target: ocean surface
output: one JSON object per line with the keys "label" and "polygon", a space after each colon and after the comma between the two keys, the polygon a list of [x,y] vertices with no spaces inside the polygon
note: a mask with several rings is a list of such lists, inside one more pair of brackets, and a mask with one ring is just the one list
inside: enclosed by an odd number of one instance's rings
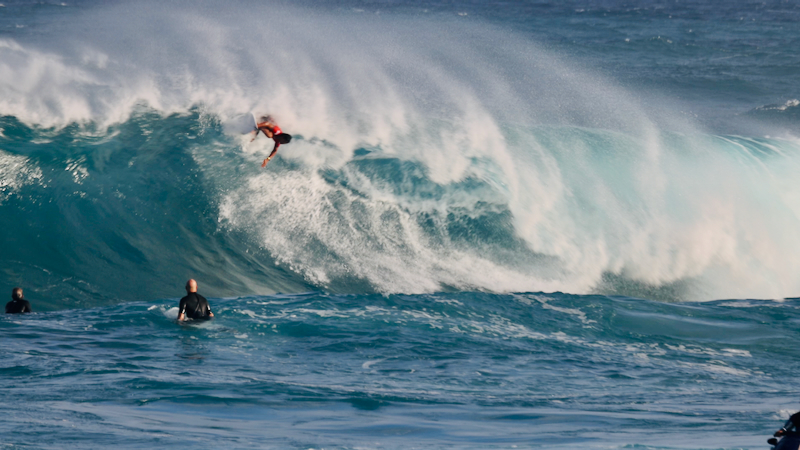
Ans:
{"label": "ocean surface", "polygon": [[[800,406],[800,182],[800,1],[470,1],[394,0],[133,2],[0,0],[0,292],[21,286],[35,313],[0,318],[0,449],[182,448],[371,449],[767,449],[766,439]],[[272,114],[293,140],[262,170],[272,142],[239,132],[248,114]],[[195,278],[217,317],[205,323],[176,323],[177,306],[188,278]]]}

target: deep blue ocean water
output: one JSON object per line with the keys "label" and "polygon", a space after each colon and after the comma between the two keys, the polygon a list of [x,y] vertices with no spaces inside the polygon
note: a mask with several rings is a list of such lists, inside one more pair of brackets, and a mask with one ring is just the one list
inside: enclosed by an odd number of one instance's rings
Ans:
{"label": "deep blue ocean water", "polygon": [[[518,1],[120,2],[4,0],[0,15],[0,291],[22,286],[35,313],[0,317],[0,448],[322,448],[767,449],[766,440],[800,404],[794,375],[800,360],[800,233],[800,3],[792,1]],[[238,133],[243,114],[272,114],[293,140],[262,170],[271,143]],[[207,323],[177,324],[177,307],[186,279],[195,277],[218,317]]]}

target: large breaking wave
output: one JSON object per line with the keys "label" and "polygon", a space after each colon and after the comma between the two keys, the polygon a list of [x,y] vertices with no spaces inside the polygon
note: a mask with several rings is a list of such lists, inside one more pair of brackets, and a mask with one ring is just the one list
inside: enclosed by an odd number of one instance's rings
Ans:
{"label": "large breaking wave", "polygon": [[[800,159],[798,140],[785,132],[761,138],[704,133],[665,102],[658,106],[511,33],[474,22],[322,12],[276,5],[231,7],[223,15],[200,6],[189,12],[155,4],[94,7],[63,12],[70,18],[47,38],[32,33],[0,38],[0,219],[3,225],[4,283],[26,285],[51,308],[178,296],[184,279],[198,277],[210,295],[228,296],[319,289],[343,292],[425,292],[449,290],[600,292],[677,299],[791,296],[800,289],[794,270],[800,261],[800,240],[797,236],[800,191],[794,181]],[[272,113],[295,139],[265,171],[257,163],[271,147],[264,141],[224,133],[224,122],[246,111]]]}

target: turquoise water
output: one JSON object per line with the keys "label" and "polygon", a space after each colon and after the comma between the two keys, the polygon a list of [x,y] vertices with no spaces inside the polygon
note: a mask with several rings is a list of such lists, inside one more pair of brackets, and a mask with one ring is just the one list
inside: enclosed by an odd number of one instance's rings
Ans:
{"label": "turquoise water", "polygon": [[[800,71],[800,6],[791,2],[403,2],[193,3],[192,8],[144,2],[14,2],[0,5],[0,289],[22,286],[36,313],[1,318],[0,446],[11,448],[427,448],[756,449],[798,408],[796,387],[799,267]],[[232,132],[238,116],[271,112],[293,138],[263,170],[259,168],[272,145]],[[174,321],[186,279],[195,277],[218,317],[209,323],[180,325]]]}

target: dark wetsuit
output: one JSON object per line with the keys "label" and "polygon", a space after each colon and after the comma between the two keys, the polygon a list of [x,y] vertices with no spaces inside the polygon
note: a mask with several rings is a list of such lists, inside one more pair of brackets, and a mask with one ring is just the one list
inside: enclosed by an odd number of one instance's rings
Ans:
{"label": "dark wetsuit", "polygon": [[184,313],[187,318],[196,319],[210,319],[211,310],[207,301],[204,297],[196,293],[190,293],[180,300],[179,311],[179,316]]}
{"label": "dark wetsuit", "polygon": [[28,313],[32,312],[30,304],[27,300],[21,299],[17,300],[13,300],[7,303],[4,311],[8,314]]}

